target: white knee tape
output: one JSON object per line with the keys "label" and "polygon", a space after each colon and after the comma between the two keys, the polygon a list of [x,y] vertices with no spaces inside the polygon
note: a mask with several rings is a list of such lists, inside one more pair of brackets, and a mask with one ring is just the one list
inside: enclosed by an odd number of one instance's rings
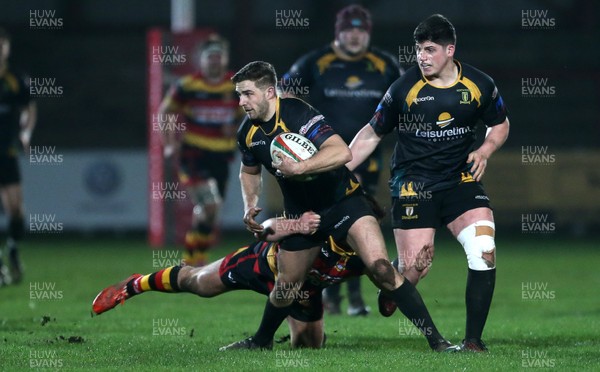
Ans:
{"label": "white knee tape", "polygon": [[463,247],[467,256],[468,263],[468,267],[473,270],[482,271],[490,270],[495,268],[495,263],[490,266],[490,262],[483,258],[483,253],[487,253],[492,252],[495,248],[494,236],[487,234],[483,234],[477,235],[477,228],[479,227],[486,226],[495,231],[495,225],[492,221],[480,220],[468,226],[461,231],[457,237],[457,239]]}

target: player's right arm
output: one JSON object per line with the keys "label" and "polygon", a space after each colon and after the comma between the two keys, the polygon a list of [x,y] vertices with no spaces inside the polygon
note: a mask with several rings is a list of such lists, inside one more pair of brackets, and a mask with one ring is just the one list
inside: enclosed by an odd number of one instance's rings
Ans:
{"label": "player's right arm", "polygon": [[370,124],[366,124],[356,135],[349,146],[352,153],[352,160],[345,165],[351,171],[353,171],[369,157],[377,147],[382,137],[376,134],[374,130]]}
{"label": "player's right arm", "polygon": [[349,146],[352,154],[352,160],[345,165],[349,170],[353,171],[368,158],[376,148],[383,137],[394,129],[398,124],[399,113],[397,92],[399,91],[400,82],[403,78],[399,78],[390,86],[378,105],[376,111],[371,119],[356,135]]}
{"label": "player's right arm", "polygon": [[263,227],[255,221],[255,217],[259,214],[262,209],[258,207],[259,196],[262,188],[261,166],[247,166],[242,163],[240,170],[239,177],[244,207],[244,215],[243,220],[247,227],[247,229],[253,233],[263,233]]}

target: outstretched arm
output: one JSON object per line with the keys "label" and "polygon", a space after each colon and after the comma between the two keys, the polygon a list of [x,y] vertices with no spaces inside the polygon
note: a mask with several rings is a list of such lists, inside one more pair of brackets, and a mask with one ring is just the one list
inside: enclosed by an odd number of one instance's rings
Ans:
{"label": "outstretched arm", "polygon": [[349,170],[353,171],[368,158],[369,155],[373,152],[380,142],[382,137],[377,135],[370,124],[366,124],[356,135],[350,145],[350,149],[352,154],[352,160],[346,164]]}
{"label": "outstretched arm", "polygon": [[297,219],[287,219],[282,217],[276,218],[271,218],[262,223],[264,230],[260,233],[255,233],[255,237],[259,240],[274,241],[278,241],[292,234],[312,234],[319,228],[321,216],[311,211],[303,213],[301,217]]}

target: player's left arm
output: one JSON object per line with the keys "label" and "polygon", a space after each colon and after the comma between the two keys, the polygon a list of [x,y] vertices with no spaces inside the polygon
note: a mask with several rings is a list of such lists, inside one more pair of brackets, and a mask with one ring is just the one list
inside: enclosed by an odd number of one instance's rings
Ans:
{"label": "player's left arm", "polygon": [[508,137],[510,124],[507,117],[502,123],[493,126],[487,129],[486,137],[482,145],[477,149],[469,154],[467,159],[467,163],[474,163],[469,171],[473,174],[473,178],[477,181],[481,180],[485,172],[487,165],[487,161],[493,153],[499,149],[505,142]]}
{"label": "player's left arm", "polygon": [[319,228],[320,222],[320,216],[312,211],[308,211],[303,213],[301,217],[297,219],[289,219],[282,217],[267,219],[262,225],[264,229],[261,233],[255,233],[255,237],[259,240],[272,241],[278,241],[288,236],[295,234],[301,234],[308,235],[314,233]]}
{"label": "player's left arm", "polygon": [[37,106],[35,101],[30,101],[27,105],[23,106],[20,113],[20,140],[22,144],[24,150],[27,154],[29,152],[30,140],[37,121]]}
{"label": "player's left arm", "polygon": [[308,159],[300,162],[296,162],[286,157],[281,157],[281,163],[277,164],[273,163],[273,167],[279,170],[285,176],[295,176],[309,174],[326,172],[343,166],[352,159],[352,154],[349,148],[339,135],[333,134],[322,143],[315,155]]}

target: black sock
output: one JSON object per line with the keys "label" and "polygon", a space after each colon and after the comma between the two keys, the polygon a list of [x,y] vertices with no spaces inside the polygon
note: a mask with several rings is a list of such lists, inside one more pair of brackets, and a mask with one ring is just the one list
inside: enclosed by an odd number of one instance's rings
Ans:
{"label": "black sock", "polygon": [[284,320],[285,320],[289,313],[291,306],[283,307],[281,308],[275,307],[268,298],[267,301],[259,328],[253,337],[256,343],[261,346],[265,346],[272,342],[276,331]]}
{"label": "black sock", "polygon": [[482,333],[486,322],[494,291],[496,274],[496,268],[485,271],[476,271],[469,268],[468,273],[465,298],[466,306],[466,326],[465,339],[481,339]]}
{"label": "black sock", "polygon": [[443,338],[437,329],[419,293],[411,282],[405,279],[403,284],[398,288],[388,293],[400,310],[421,332],[426,338],[431,348],[434,348]]}

